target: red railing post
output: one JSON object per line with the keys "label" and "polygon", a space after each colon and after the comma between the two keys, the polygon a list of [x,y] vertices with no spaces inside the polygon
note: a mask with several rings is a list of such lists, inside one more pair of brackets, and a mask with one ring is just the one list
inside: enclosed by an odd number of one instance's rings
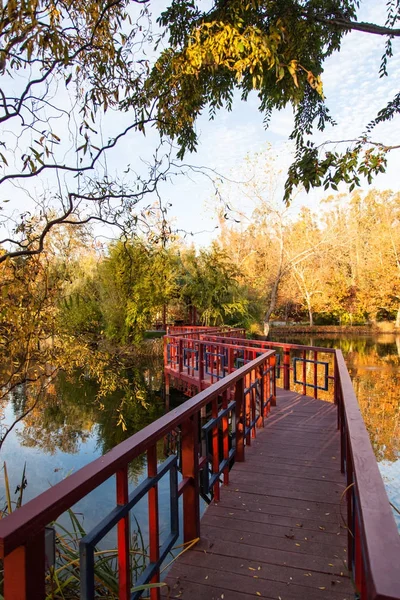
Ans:
{"label": "red railing post", "polygon": [[182,373],[183,369],[183,340],[181,339],[179,339],[179,348],[178,363],[179,373]]}
{"label": "red railing post", "polygon": [[317,399],[318,399],[318,387],[317,389],[318,383],[318,367],[317,363],[318,357],[318,352],[316,351],[314,351],[314,398]]}
{"label": "red railing post", "polygon": [[[228,413],[222,417],[222,427],[223,449],[223,459],[228,461],[229,455],[229,432]],[[229,485],[229,463],[223,471],[223,479],[224,485]],[[227,390],[222,393],[222,409],[226,409],[228,406],[228,392]]]}
{"label": "red railing post", "polygon": [[29,539],[24,546],[20,546],[5,557],[3,562],[4,568],[4,587],[3,591],[4,597],[8,600],[44,600],[45,596],[45,537],[44,530],[40,530],[34,537]]}
{"label": "red railing post", "polygon": [[[159,525],[158,502],[158,487],[157,484],[149,490],[148,495],[149,534],[149,555],[151,563],[156,563],[159,559]],[[157,446],[155,444],[147,450],[147,463],[148,477],[153,477],[157,475]],[[151,588],[150,593],[151,600],[160,600],[160,588]],[[152,578],[150,583],[159,583],[159,572],[156,572]]]}
{"label": "red railing post", "polygon": [[256,437],[256,386],[255,388],[256,380],[256,370],[252,370],[250,374],[250,385],[251,389],[250,394],[250,422],[254,424],[252,428],[251,435],[252,439]]}
{"label": "red railing post", "polygon": [[264,377],[264,371],[266,366],[263,362],[258,368],[258,374],[260,381],[260,417],[258,421],[259,425],[260,426],[264,427],[264,419],[268,413],[268,408],[266,405],[264,408],[264,404],[269,395],[269,381],[266,374]]}
{"label": "red railing post", "polygon": [[199,455],[198,428],[198,412],[192,417],[184,421],[181,427],[182,474],[183,480],[187,478],[190,480],[183,492],[183,526],[184,542],[189,542],[200,537],[200,518],[199,495],[199,471],[198,467]]}
{"label": "red railing post", "polygon": [[271,406],[276,406],[276,353],[269,358],[269,363],[272,369],[272,391],[271,402]]}
{"label": "red railing post", "polygon": [[245,460],[245,449],[244,438],[245,422],[244,399],[244,379],[243,377],[236,382],[234,395],[235,399],[235,412],[236,434],[236,446],[235,461],[242,462]]}
{"label": "red railing post", "polygon": [[[130,537],[129,514],[118,522],[117,536],[118,540],[118,562],[119,584],[119,600],[129,600],[131,595],[130,588],[131,588],[130,549]],[[126,465],[125,467],[116,472],[117,500],[117,505],[123,505],[127,504],[129,500],[128,487],[128,469]]]}
{"label": "red railing post", "polygon": [[352,570],[353,565],[354,537],[355,532],[353,527],[354,503],[354,496],[355,492],[354,488],[355,484],[353,476],[353,465],[350,445],[348,437],[348,431],[344,430],[346,451],[346,472],[347,494],[347,522],[348,532],[347,539],[348,537],[347,558],[349,570]]}
{"label": "red railing post", "polygon": [[365,585],[365,577],[363,561],[361,541],[361,535],[359,521],[359,517],[356,510],[355,512],[355,520],[354,543],[355,547],[354,558],[354,574],[353,574],[356,590],[358,593],[360,600],[367,600]]}
{"label": "red railing post", "polygon": [[167,350],[168,340],[167,336],[164,336],[163,341],[163,350],[164,366],[167,366],[168,364],[168,354]]}
{"label": "red railing post", "polygon": [[337,429],[339,430],[341,426],[341,411],[340,400],[339,377],[339,373],[337,360],[336,351],[334,355],[334,402],[337,407]]}
{"label": "red railing post", "polygon": [[[217,423],[212,428],[212,470],[213,474],[218,473],[219,469],[219,428]],[[213,487],[214,502],[219,502],[220,498],[220,491],[219,480],[218,477]],[[218,414],[218,396],[215,396],[212,400],[212,418],[217,420]]]}
{"label": "red railing post", "polygon": [[229,347],[231,348],[228,348],[228,374],[230,374],[234,369],[234,351],[233,347]]}
{"label": "red railing post", "polygon": [[286,390],[290,390],[290,351],[288,348],[284,347],[283,354],[283,369],[284,389]]}
{"label": "red railing post", "polygon": [[205,354],[204,352],[205,346],[203,342],[199,342],[199,372],[199,391],[201,391],[204,378],[204,371],[205,367],[204,362],[205,358]]}
{"label": "red railing post", "polygon": [[247,373],[244,379],[245,383],[244,402],[245,429],[249,430],[246,436],[245,434],[246,445],[251,446],[251,430],[250,426],[251,420],[251,392],[250,388],[251,380],[251,374]]}

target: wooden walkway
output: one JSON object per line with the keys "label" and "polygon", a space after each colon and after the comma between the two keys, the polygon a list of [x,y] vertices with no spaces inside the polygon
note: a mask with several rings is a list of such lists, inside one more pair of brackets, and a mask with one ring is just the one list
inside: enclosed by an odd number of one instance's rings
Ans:
{"label": "wooden walkway", "polygon": [[234,464],[230,477],[230,486],[221,489],[221,502],[208,507],[201,521],[201,540],[194,549],[186,552],[175,562],[165,581],[171,589],[163,592],[163,597],[185,600],[253,600],[257,597],[281,600],[351,600],[354,596],[354,589],[349,577],[346,562],[347,531],[344,520],[347,513],[345,501],[342,495],[345,488],[344,476],[340,472],[339,435],[336,428],[336,407],[332,404],[278,389],[277,406],[272,409],[263,429],[257,431],[257,437],[246,451],[246,462]]}

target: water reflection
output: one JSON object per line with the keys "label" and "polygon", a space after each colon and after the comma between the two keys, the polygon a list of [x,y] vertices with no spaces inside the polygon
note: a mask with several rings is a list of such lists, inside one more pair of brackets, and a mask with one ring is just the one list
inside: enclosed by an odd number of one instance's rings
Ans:
{"label": "water reflection", "polygon": [[[46,397],[40,403],[25,419],[23,429],[18,432],[19,441],[23,446],[39,448],[46,453],[53,454],[59,451],[71,454],[79,452],[82,444],[86,442],[90,436],[95,436],[97,449],[101,454],[106,452],[162,415],[164,411],[162,395],[162,362],[154,360],[150,363],[138,365],[127,373],[131,390],[128,398],[124,398],[124,391],[118,391],[104,398],[100,404],[96,399],[98,388],[96,384],[77,373],[74,378],[67,378],[62,372],[53,385],[49,387]],[[20,395],[12,399],[14,414],[18,417],[25,409],[26,398]],[[125,427],[118,425],[122,406]]]}
{"label": "water reflection", "polygon": [[341,349],[351,376],[362,414],[369,432],[374,450],[378,461],[382,460],[395,461],[400,455],[400,337],[388,334],[383,334],[372,337],[367,336],[350,337],[338,334],[327,337],[323,336],[307,336],[295,335],[275,338],[276,341],[283,341],[301,344],[337,348]]}

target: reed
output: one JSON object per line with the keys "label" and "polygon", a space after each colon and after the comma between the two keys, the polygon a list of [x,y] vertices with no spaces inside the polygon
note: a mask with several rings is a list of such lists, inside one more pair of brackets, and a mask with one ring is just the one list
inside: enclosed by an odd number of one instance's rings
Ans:
{"label": "reed", "polygon": [[[79,541],[87,534],[76,513],[68,509],[69,524],[66,526],[57,521],[52,524],[56,533],[56,558],[55,565],[49,568],[46,575],[46,600],[76,600],[80,598],[80,574]],[[96,547],[95,552],[94,579],[95,577],[96,590],[95,594],[96,600],[118,600],[118,556],[117,549],[103,549]],[[147,565],[149,557],[143,536],[138,522],[135,517],[136,531],[131,535],[130,564],[133,581],[137,580]],[[9,477],[6,463],[4,462],[5,503],[0,512],[0,518],[4,518],[22,505],[24,491],[27,485],[26,472],[26,463],[24,467],[21,480],[14,493],[16,499],[12,500]],[[165,583],[153,583],[131,588],[131,592],[141,591],[145,593],[155,587],[169,587]],[[3,600],[3,566],[0,560],[0,599]]]}

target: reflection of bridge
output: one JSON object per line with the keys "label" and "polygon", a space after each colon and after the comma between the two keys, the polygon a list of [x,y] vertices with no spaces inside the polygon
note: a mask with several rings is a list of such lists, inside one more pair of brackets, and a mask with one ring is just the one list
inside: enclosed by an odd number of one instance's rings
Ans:
{"label": "reflection of bridge", "polygon": [[[45,598],[45,581],[51,552],[45,547],[46,525],[113,475],[116,482],[116,506],[80,543],[81,598],[93,599],[96,594],[96,545],[115,525],[118,531],[119,599],[140,598],[141,590],[132,592],[130,586],[159,581],[160,567],[179,537],[178,506],[182,497],[184,542],[200,539],[199,543],[176,560],[166,580],[171,589],[152,587],[151,600],[160,598],[248,600],[256,597],[290,599],[349,599],[355,595],[349,572],[361,599],[400,600],[400,540],[390,507],[341,352],[337,350],[244,339],[244,331],[191,328],[170,332],[165,338],[165,371],[169,383],[183,388],[190,399],[0,522],[0,551],[4,561],[5,599]],[[130,563],[130,511],[143,496],[148,496],[149,564],[138,581],[132,582]],[[162,477],[170,477],[170,522],[168,531],[160,532],[158,509],[158,483]],[[128,464],[144,452],[147,456],[148,476],[138,487],[128,490]],[[173,432],[179,440],[179,456],[171,455],[161,464],[157,464],[157,442]],[[200,494],[214,499],[200,520]],[[182,475],[178,484],[177,461]]]}

